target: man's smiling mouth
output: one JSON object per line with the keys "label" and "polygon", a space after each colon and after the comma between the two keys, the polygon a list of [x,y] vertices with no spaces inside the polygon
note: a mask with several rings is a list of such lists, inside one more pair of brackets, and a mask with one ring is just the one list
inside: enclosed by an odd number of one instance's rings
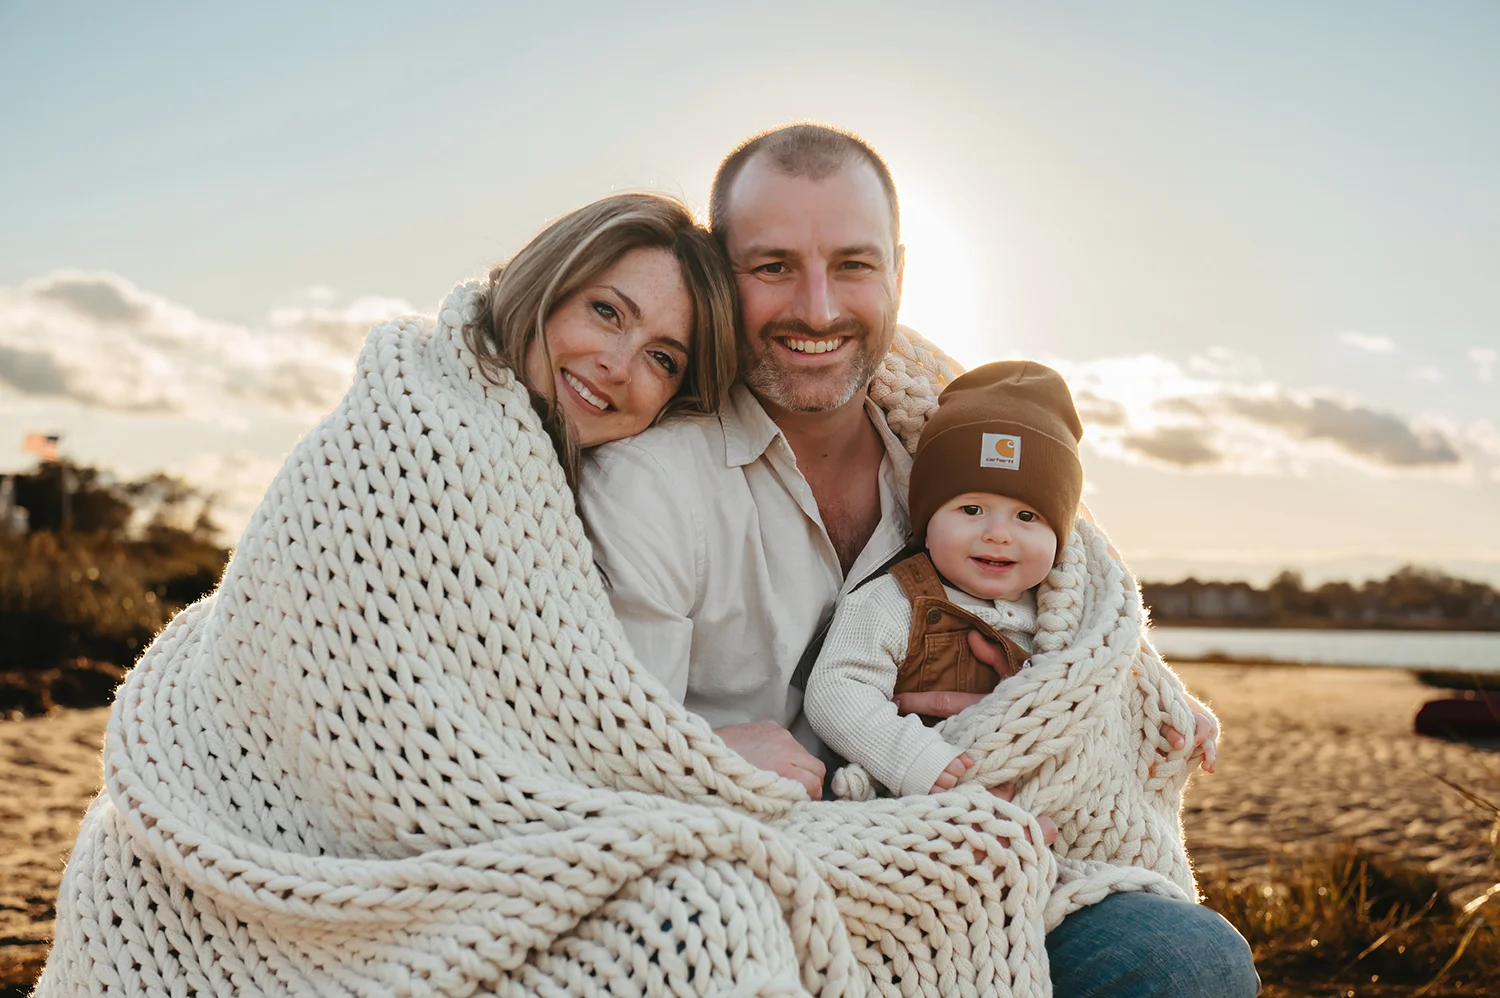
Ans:
{"label": "man's smiling mouth", "polygon": [[564,368],[561,373],[564,380],[579,396],[585,402],[602,413],[611,410],[611,403],[596,394],[576,376]]}
{"label": "man's smiling mouth", "polygon": [[806,354],[818,354],[836,351],[845,343],[848,337],[835,337],[819,339],[793,338],[789,337],[778,340],[781,344],[791,351]]}

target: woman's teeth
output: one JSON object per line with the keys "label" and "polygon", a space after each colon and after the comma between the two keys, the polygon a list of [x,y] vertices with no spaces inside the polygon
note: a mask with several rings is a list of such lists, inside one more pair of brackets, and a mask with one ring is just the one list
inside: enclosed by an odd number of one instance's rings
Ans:
{"label": "woman's teeth", "polygon": [[787,347],[793,351],[812,354],[831,352],[839,348],[846,338],[840,337],[835,339],[819,340],[787,339],[783,341]]}
{"label": "woman's teeth", "polygon": [[567,383],[587,402],[602,411],[608,411],[609,403],[591,392],[585,385],[569,372],[564,370],[562,374]]}

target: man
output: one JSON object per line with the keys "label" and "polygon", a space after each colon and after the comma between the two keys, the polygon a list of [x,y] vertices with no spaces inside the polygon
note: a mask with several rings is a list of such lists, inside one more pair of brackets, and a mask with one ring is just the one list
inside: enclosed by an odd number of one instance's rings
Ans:
{"label": "man", "polygon": [[[909,525],[904,504],[911,461],[866,389],[894,336],[904,265],[896,190],[884,162],[863,140],[834,129],[801,123],[749,139],[723,161],[711,187],[710,225],[725,245],[741,297],[741,378],[720,416],[677,421],[591,452],[580,495],[599,561],[612,582],[612,603],[638,659],[749,762],[800,782],[817,798],[825,773],[815,738],[801,720],[801,693],[791,682],[797,664],[842,591],[870,575],[906,544]],[[1202,907],[1143,894],[1121,894],[1079,911],[1047,937],[1056,995],[1250,995],[1258,988],[1247,946],[1226,922]],[[942,715],[963,703],[935,704],[931,696],[903,708]]]}

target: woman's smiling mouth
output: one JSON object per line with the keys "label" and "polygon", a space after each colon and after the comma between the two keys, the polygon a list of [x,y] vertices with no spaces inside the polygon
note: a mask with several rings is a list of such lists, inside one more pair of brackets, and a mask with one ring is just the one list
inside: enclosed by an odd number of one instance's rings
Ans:
{"label": "woman's smiling mouth", "polygon": [[566,369],[561,369],[562,378],[569,388],[589,407],[601,413],[608,412],[612,407],[611,403],[591,389],[587,383]]}

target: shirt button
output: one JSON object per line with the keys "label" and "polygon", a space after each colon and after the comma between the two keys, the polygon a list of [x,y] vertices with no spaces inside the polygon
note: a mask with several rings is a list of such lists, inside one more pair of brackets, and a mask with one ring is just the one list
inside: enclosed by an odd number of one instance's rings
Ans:
{"label": "shirt button", "polygon": [[941,610],[934,608],[927,611],[926,618],[928,624],[936,624],[940,622],[943,615]]}

